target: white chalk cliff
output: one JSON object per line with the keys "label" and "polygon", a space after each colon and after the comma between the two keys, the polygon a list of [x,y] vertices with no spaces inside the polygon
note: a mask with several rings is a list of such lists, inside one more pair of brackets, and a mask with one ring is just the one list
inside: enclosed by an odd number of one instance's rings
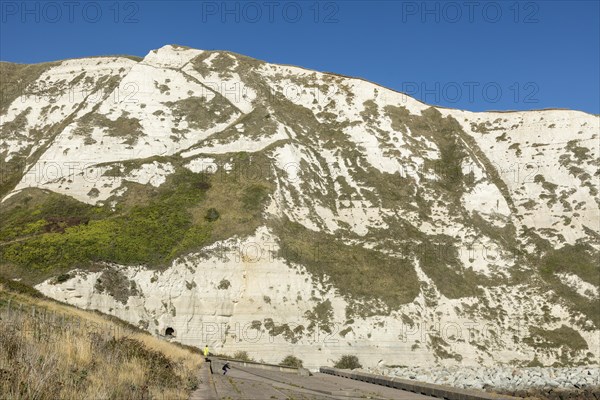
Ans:
{"label": "white chalk cliff", "polygon": [[[0,106],[1,217],[9,222],[0,230],[1,270],[30,277],[42,293],[82,308],[101,310],[161,336],[171,327],[178,342],[201,347],[208,343],[216,352],[230,354],[243,349],[256,359],[274,363],[293,353],[310,366],[327,365],[344,354],[356,354],[364,366],[456,364],[595,364],[600,358],[600,283],[599,116],[576,111],[474,112],[431,107],[408,96],[364,80],[264,62],[231,53],[165,46],[140,59],[116,56],[78,59],[33,66],[2,63],[0,68],[14,80]],[[155,249],[144,249],[144,242],[129,245],[110,233],[127,232],[127,223],[139,222]],[[146,205],[171,219],[149,223]],[[70,215],[62,215],[60,208],[43,205],[70,203]]]}

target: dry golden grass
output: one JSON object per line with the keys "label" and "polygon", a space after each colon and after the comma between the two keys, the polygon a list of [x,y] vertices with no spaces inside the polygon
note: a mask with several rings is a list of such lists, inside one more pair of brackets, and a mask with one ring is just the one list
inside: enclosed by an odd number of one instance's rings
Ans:
{"label": "dry golden grass", "polygon": [[200,354],[136,330],[99,314],[82,310],[49,300],[10,291],[0,283],[0,398],[5,399],[116,399],[188,399],[190,392],[198,386],[197,374],[202,358]]}

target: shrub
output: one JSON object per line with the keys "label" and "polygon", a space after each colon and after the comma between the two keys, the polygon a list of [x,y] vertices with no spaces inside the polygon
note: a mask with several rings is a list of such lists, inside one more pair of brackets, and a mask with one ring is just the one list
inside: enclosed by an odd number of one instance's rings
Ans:
{"label": "shrub", "polygon": [[95,282],[94,289],[100,293],[105,292],[109,294],[117,300],[125,304],[126,304],[130,296],[135,296],[139,294],[135,282],[129,279],[119,270],[112,268],[106,268],[101,274]]}
{"label": "shrub", "polygon": [[231,285],[230,281],[226,279],[222,279],[219,284],[218,287],[218,289],[224,290],[228,289]]}
{"label": "shrub", "polygon": [[254,361],[254,359],[250,357],[246,351],[236,351],[233,356],[234,359],[244,361]]}
{"label": "shrub", "polygon": [[214,208],[209,208],[205,216],[205,220],[212,222],[216,221],[219,217],[220,215],[218,211]]}
{"label": "shrub", "polygon": [[62,283],[72,278],[71,274],[65,273],[57,276],[54,282],[55,283]]}
{"label": "shrub", "polygon": [[282,361],[279,365],[292,367],[296,368],[300,368],[303,367],[303,361],[300,359],[292,355],[287,355]]}
{"label": "shrub", "polygon": [[343,369],[353,369],[362,368],[362,366],[359,361],[357,356],[353,355],[343,355],[339,360],[334,363],[334,368]]}

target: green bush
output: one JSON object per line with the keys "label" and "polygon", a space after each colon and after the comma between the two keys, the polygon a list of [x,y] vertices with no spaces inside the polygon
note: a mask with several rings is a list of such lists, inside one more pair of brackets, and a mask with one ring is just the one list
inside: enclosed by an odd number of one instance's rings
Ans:
{"label": "green bush", "polygon": [[343,369],[355,369],[362,368],[362,366],[359,361],[357,356],[353,355],[343,355],[339,360],[334,363],[334,368]]}
{"label": "green bush", "polygon": [[244,361],[254,361],[254,359],[250,357],[246,351],[236,351],[233,356],[233,359]]}
{"label": "green bush", "polygon": [[208,209],[206,214],[205,216],[205,220],[212,222],[216,221],[219,217],[220,215],[218,211],[214,208],[209,208],[211,209]]}
{"label": "green bush", "polygon": [[299,368],[303,367],[303,361],[300,359],[292,355],[287,355],[282,361],[279,365],[297,368]]}
{"label": "green bush", "polygon": [[231,285],[230,281],[226,279],[222,279],[219,284],[218,287],[218,289],[224,290],[228,289]]}
{"label": "green bush", "polygon": [[54,283],[62,283],[72,278],[72,276],[71,275],[67,273],[63,273],[63,274],[58,275],[55,280]]}

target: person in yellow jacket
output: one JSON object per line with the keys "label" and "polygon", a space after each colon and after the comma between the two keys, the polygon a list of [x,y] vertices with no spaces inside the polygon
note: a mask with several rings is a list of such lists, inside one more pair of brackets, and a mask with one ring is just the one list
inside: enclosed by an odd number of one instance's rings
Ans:
{"label": "person in yellow jacket", "polygon": [[208,360],[209,353],[209,349],[208,345],[206,345],[203,350],[203,353],[206,360]]}

